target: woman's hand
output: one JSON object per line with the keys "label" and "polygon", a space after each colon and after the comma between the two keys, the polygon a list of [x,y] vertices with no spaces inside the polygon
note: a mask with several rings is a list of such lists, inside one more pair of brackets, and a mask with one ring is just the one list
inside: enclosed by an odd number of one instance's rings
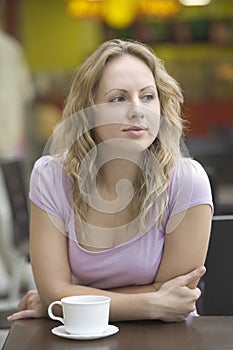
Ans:
{"label": "woman's hand", "polygon": [[38,290],[29,290],[20,301],[18,305],[18,312],[15,313],[7,317],[8,322],[9,321],[13,321],[18,319],[33,318],[40,318],[47,317],[47,309],[45,305],[43,304],[37,291]]}
{"label": "woman's hand", "polygon": [[[198,287],[189,287],[192,285],[197,285],[201,277],[205,274],[206,270],[204,266],[201,267],[196,269],[185,275],[180,276],[166,282],[161,285],[160,289],[156,292],[158,301],[155,306],[153,301],[150,297],[151,306],[150,304],[151,313],[153,313],[153,309],[155,310],[157,318],[163,321],[168,322],[178,322],[183,320],[188,317],[190,313],[196,310],[196,302],[202,293]],[[153,314],[151,314],[151,318],[153,318]]]}

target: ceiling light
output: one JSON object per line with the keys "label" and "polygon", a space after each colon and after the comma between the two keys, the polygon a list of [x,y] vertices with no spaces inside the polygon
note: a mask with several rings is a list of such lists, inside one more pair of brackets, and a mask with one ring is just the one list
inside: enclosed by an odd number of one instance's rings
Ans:
{"label": "ceiling light", "polygon": [[210,0],[179,0],[182,5],[189,6],[202,6],[207,5],[212,1]]}

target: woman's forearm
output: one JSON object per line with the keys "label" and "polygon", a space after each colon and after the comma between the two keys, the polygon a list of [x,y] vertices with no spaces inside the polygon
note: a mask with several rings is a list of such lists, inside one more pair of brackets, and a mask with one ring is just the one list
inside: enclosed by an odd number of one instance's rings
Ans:
{"label": "woman's forearm", "polygon": [[[104,290],[93,288],[77,285],[67,285],[60,288],[56,288],[54,293],[42,298],[43,301],[47,308],[53,300],[60,300],[62,297],[72,295],[82,295],[86,294],[93,295],[105,295],[111,298],[110,317],[111,322],[112,321],[126,320],[149,319],[149,307],[147,301],[149,292],[154,294],[153,298],[156,298],[155,291],[152,286],[135,286],[130,287],[118,288],[112,291],[110,290]],[[61,312],[61,308],[57,308],[56,312],[57,314]]]}
{"label": "woman's forearm", "polygon": [[[18,312],[7,318],[11,321],[22,318],[35,317],[42,317],[47,315],[47,308],[50,303],[55,300],[59,300],[65,296],[74,295],[94,294],[101,295],[105,295],[111,297],[110,318],[111,321],[147,319],[158,319],[167,322],[175,322],[184,320],[196,307],[195,303],[201,294],[199,288],[189,288],[188,285],[192,282],[198,281],[202,277],[206,269],[202,266],[185,275],[177,277],[162,284],[157,291],[149,291],[153,286],[137,286],[117,288],[118,292],[114,291],[97,289],[76,285],[51,283],[45,287],[41,283],[40,295],[35,291],[28,292],[22,299],[19,304]],[[55,314],[61,313],[61,308],[57,306]],[[159,286],[156,284],[156,288]]]}
{"label": "woman's forearm", "polygon": [[161,285],[161,283],[152,283],[154,284],[146,285],[137,285],[124,287],[108,289],[110,291],[118,293],[133,294],[145,293],[154,292],[158,291]]}
{"label": "woman's forearm", "polygon": [[110,315],[110,320],[113,321],[136,320],[141,319],[159,319],[165,321],[178,321],[182,320],[188,316],[190,312],[194,311],[196,307],[195,303],[200,296],[200,290],[197,288],[188,288],[189,284],[198,280],[205,274],[205,268],[202,266],[185,275],[179,276],[164,283],[160,287],[157,291],[150,291],[151,286],[135,286],[122,288],[118,288],[118,292],[114,291],[98,289],[79,285],[72,285],[68,283],[61,285],[54,285],[49,288],[48,286],[39,292],[44,295],[42,299],[47,307],[53,300],[60,300],[62,297],[72,295],[82,295],[86,294],[93,295],[105,295],[111,298]]}

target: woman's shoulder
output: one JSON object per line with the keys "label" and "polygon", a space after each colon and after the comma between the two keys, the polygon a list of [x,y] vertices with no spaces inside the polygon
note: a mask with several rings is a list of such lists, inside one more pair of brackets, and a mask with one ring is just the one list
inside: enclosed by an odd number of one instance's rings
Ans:
{"label": "woman's shoulder", "polygon": [[184,180],[188,181],[199,180],[205,179],[203,180],[208,180],[208,176],[205,169],[204,168],[199,162],[191,158],[181,158],[179,161],[177,166],[173,172],[172,176],[172,180]]}
{"label": "woman's shoulder", "polygon": [[69,183],[65,180],[68,178],[64,175],[63,166],[63,162],[61,158],[46,155],[41,157],[35,162],[34,167],[31,174],[29,198],[38,206],[48,213],[58,217],[62,217],[62,213],[65,206],[67,202],[67,192],[69,188]]}
{"label": "woman's shoulder", "polygon": [[42,168],[48,168],[59,167],[57,166],[62,167],[63,163],[63,159],[61,157],[57,157],[50,155],[43,155],[35,161],[33,168],[35,169]]}
{"label": "woman's shoulder", "polygon": [[66,176],[64,176],[64,161],[62,158],[49,155],[44,155],[35,161],[31,174],[31,185],[37,183],[37,187],[39,184],[40,186],[44,185],[44,186],[53,188],[58,187],[62,184],[64,183],[64,178],[65,180]]}
{"label": "woman's shoulder", "polygon": [[47,178],[45,177],[56,179],[54,178],[60,177],[64,175],[64,161],[61,157],[57,157],[49,155],[44,155],[36,160],[33,166],[32,172],[31,176],[39,176],[43,178]]}
{"label": "woman's shoulder", "polygon": [[207,174],[203,166],[197,161],[193,159],[189,158],[182,158],[179,162],[176,168],[173,172],[171,176],[171,181],[169,191],[169,200],[170,204],[173,209],[173,212],[177,213],[195,205],[204,204],[209,204],[213,206],[212,202],[212,198],[210,182]]}

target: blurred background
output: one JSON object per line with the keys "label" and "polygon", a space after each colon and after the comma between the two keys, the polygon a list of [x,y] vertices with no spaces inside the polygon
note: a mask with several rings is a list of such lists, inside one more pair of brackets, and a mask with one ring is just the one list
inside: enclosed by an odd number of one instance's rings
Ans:
{"label": "blurred background", "polygon": [[[21,104],[27,107],[23,114],[23,129],[19,130],[21,139],[11,143],[17,148],[16,153],[25,152],[31,163],[40,156],[53,127],[60,117],[64,101],[73,71],[104,40],[120,37],[137,39],[151,45],[159,57],[163,59],[168,70],[178,81],[183,89],[185,97],[183,115],[190,122],[187,137],[187,144],[192,155],[204,163],[215,182],[231,184],[233,176],[232,162],[233,126],[233,1],[225,0],[196,0],[201,6],[186,6],[195,3],[195,0],[80,0],[0,0],[2,4],[2,31],[9,35],[9,40],[16,40],[21,46],[22,53],[29,72],[25,74],[25,68],[17,68],[10,52],[11,58],[3,57],[11,75],[14,69],[24,69],[19,86],[19,96],[12,98],[13,88],[7,97],[13,109],[15,99],[21,99]],[[6,139],[10,141],[4,126],[4,120],[1,116],[0,128]],[[16,116],[9,118],[5,112],[5,119],[16,128]],[[220,192],[219,204],[223,205],[222,196]],[[18,129],[22,128],[18,119]],[[19,137],[14,129],[14,136]],[[221,163],[226,163],[226,170]],[[14,75],[11,79],[16,83]]]}
{"label": "blurred background", "polygon": [[[196,157],[203,157],[204,163],[209,162],[205,157],[213,155],[232,153],[233,101],[233,1],[226,0],[198,1],[203,6],[186,6],[196,0],[95,0],[39,0],[2,0],[2,30],[21,45],[24,57],[31,79],[27,76],[21,77],[19,91],[27,113],[23,116],[25,130],[21,130],[21,140],[15,146],[21,147],[20,152],[26,151],[29,158],[32,162],[39,157],[54,125],[60,117],[61,111],[73,71],[100,43],[107,39],[120,37],[137,39],[151,45],[159,57],[163,59],[168,70],[178,81],[183,88],[185,99],[183,114],[190,122],[187,140],[191,152]],[[229,170],[220,174],[220,180],[231,181],[233,172]],[[13,61],[11,53],[11,61],[5,57],[11,73],[17,63]],[[0,129],[5,129],[0,118]],[[7,99],[12,98],[12,89]],[[10,105],[14,105],[13,98]],[[14,123],[8,118],[9,123]]]}
{"label": "blurred background", "polygon": [[[1,25],[0,38],[0,158],[6,160],[13,159],[25,161],[23,179],[26,183],[26,193],[30,171],[35,159],[40,157],[55,124],[59,120],[74,69],[105,40],[115,38],[133,38],[150,45],[159,57],[163,59],[170,74],[176,78],[182,87],[185,98],[182,114],[189,122],[189,129],[185,137],[185,141],[191,156],[200,161],[205,168],[211,180],[215,204],[215,215],[233,214],[233,27],[233,1],[229,0],[162,0],[0,0]],[[12,268],[8,262],[7,268],[0,275],[0,290],[4,294],[9,288],[8,274]],[[1,230],[5,230],[3,223],[6,218],[6,212],[2,211]],[[4,259],[2,251],[0,258]]]}

